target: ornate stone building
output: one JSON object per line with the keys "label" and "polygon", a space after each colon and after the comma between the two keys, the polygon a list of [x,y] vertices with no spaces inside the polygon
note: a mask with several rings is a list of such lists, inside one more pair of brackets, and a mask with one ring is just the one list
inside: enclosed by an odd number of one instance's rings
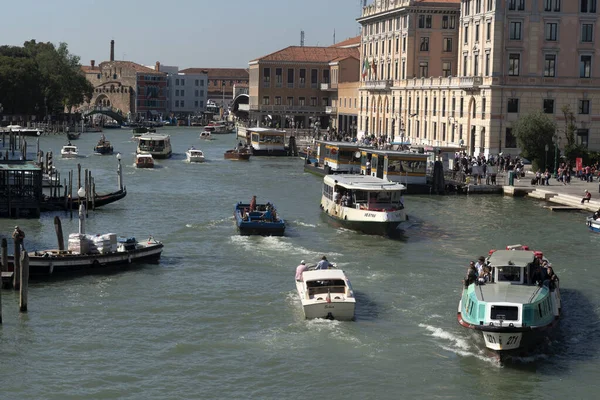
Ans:
{"label": "ornate stone building", "polygon": [[365,8],[359,21],[363,27],[361,65],[374,65],[363,78],[360,93],[359,131],[409,140],[412,144],[462,148],[473,154],[520,153],[511,127],[519,116],[534,111],[541,111],[553,117],[557,123],[556,144],[561,147],[565,145],[563,106],[568,106],[575,115],[577,127],[577,141],[594,150],[600,150],[600,63],[595,62],[595,45],[600,41],[596,0],[378,0]]}

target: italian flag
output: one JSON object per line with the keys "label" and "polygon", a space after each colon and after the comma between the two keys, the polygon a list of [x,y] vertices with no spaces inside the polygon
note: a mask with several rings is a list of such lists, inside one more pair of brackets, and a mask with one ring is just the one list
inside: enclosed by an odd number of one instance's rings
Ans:
{"label": "italian flag", "polygon": [[365,58],[364,61],[362,73],[362,78],[365,79],[368,73],[368,71],[370,68],[370,66],[367,58]]}

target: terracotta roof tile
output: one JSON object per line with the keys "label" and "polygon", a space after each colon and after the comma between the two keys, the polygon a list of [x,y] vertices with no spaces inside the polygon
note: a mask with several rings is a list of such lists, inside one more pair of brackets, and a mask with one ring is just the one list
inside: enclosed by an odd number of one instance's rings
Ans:
{"label": "terracotta roof tile", "polygon": [[347,48],[329,47],[295,46],[291,46],[259,58],[251,61],[281,61],[304,62],[328,62],[340,57],[353,56],[359,59],[359,50],[357,47]]}
{"label": "terracotta roof tile", "polygon": [[239,79],[241,80],[245,79],[249,79],[249,74],[247,69],[239,68],[186,68],[178,72],[191,74],[208,73],[208,79],[231,78]]}
{"label": "terracotta roof tile", "polygon": [[339,42],[329,47],[345,48],[348,47],[352,47],[359,46],[361,42],[361,38],[360,36],[356,36],[356,37],[349,38],[341,42]]}

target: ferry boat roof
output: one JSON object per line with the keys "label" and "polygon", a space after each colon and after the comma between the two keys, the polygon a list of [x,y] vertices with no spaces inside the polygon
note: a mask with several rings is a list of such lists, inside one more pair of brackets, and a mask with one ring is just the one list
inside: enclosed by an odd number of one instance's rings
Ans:
{"label": "ferry boat roof", "polygon": [[393,157],[411,158],[419,159],[423,160],[427,159],[427,154],[421,154],[408,151],[388,150],[381,150],[373,149],[361,148],[361,150],[374,154]]}
{"label": "ferry boat roof", "polygon": [[285,135],[286,131],[271,128],[259,127],[251,127],[246,129],[248,130],[246,131],[251,132],[264,134]]}
{"label": "ferry boat roof", "polygon": [[524,250],[495,250],[491,255],[488,260],[492,266],[508,266],[525,267],[534,261],[535,255],[534,251]]}
{"label": "ferry boat roof", "polygon": [[153,140],[155,141],[166,140],[170,138],[170,135],[158,134],[143,134],[138,138],[141,140]]}
{"label": "ferry boat roof", "polygon": [[151,154],[137,154],[136,157],[139,158],[153,158]]}
{"label": "ferry boat roof", "polygon": [[331,185],[338,185],[349,189],[356,190],[375,191],[388,190],[390,191],[405,190],[405,186],[399,183],[385,180],[368,175],[341,174],[339,175],[328,175],[323,178],[325,182]]}
{"label": "ferry boat roof", "polygon": [[349,148],[358,150],[362,148],[368,149],[370,152],[371,148],[368,146],[363,145],[365,144],[360,144],[348,142],[336,142],[332,141],[316,140],[315,143],[320,144],[324,144],[328,146],[330,146],[342,148]]}

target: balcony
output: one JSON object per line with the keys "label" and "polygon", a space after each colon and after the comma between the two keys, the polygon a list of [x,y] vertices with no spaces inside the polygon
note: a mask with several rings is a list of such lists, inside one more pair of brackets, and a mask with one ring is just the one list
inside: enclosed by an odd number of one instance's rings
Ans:
{"label": "balcony", "polygon": [[255,112],[264,112],[277,114],[294,113],[325,113],[326,107],[322,106],[291,105],[263,105],[249,104],[249,110]]}
{"label": "balcony", "polygon": [[320,90],[323,91],[333,91],[337,90],[337,83],[321,83],[320,86]]}
{"label": "balcony", "polygon": [[473,76],[471,77],[460,77],[459,83],[459,87],[464,90],[478,90],[481,85],[483,84],[483,80],[482,77],[478,76]]}
{"label": "balcony", "polygon": [[393,85],[393,81],[391,80],[379,80],[375,81],[366,81],[364,86],[362,87],[368,90],[379,91],[389,91],[392,85]]}
{"label": "balcony", "polygon": [[326,106],[325,109],[325,113],[328,114],[337,114],[337,107],[331,106]]}

